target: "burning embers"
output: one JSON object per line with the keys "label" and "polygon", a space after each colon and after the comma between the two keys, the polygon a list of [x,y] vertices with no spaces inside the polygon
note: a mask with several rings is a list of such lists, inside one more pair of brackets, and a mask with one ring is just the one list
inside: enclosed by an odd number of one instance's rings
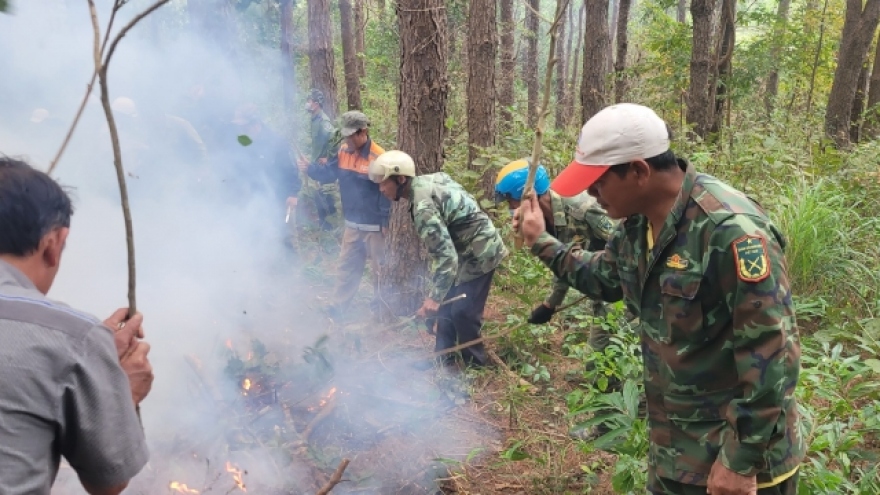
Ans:
{"label": "burning embers", "polygon": [[[242,477],[247,474],[247,471],[242,470],[227,460],[225,464],[225,472],[231,476],[234,484],[231,489],[225,492],[228,494],[235,490],[239,490],[243,492],[247,492],[246,486]],[[174,493],[193,495],[202,494],[199,490],[189,487],[187,484],[174,481],[169,484],[170,490]],[[204,488],[204,494],[212,492],[213,485],[219,481],[219,474],[212,484]]]}
{"label": "burning embers", "polygon": [[310,412],[323,409],[328,403],[332,401],[337,391],[337,387],[332,387],[325,396],[321,397],[317,404],[309,407],[306,409]]}
{"label": "burning embers", "polygon": [[173,491],[177,493],[190,494],[199,494],[200,492],[194,489],[191,489],[185,484],[177,482],[170,482],[169,488]]}
{"label": "burning embers", "polygon": [[226,464],[226,471],[232,474],[232,476],[237,488],[244,492],[247,491],[244,483],[242,479],[242,475],[247,473],[239,469],[227,461]]}

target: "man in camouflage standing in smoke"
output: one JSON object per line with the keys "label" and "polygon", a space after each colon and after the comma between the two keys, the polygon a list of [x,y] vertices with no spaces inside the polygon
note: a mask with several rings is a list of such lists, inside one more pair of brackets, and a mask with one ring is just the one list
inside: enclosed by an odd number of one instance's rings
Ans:
{"label": "man in camouflage standing in smoke", "polygon": [[[320,166],[326,165],[329,158],[335,156],[338,150],[340,138],[332,122],[323,110],[324,102],[324,95],[320,90],[312,89],[309,94],[306,103],[306,109],[311,117],[310,125],[311,153],[310,161]],[[315,195],[315,202],[320,228],[324,230],[332,230],[332,225],[327,221],[328,217],[334,216],[336,212],[335,199],[337,189],[334,182],[326,183],[319,182]],[[309,158],[300,154],[297,161],[300,170],[305,171],[309,165]]]}
{"label": "man in camouflage standing in smoke", "polygon": [[[495,269],[508,253],[499,233],[486,213],[482,211],[474,198],[459,184],[442,172],[416,177],[413,159],[403,151],[390,151],[381,155],[370,165],[369,178],[377,183],[383,195],[391,201],[398,201],[402,198],[408,199],[416,233],[423,241],[432,260],[433,286],[417,314],[424,317],[437,315],[436,351],[444,350],[479,338],[484,310]],[[487,355],[481,342],[461,350],[462,357],[466,364],[476,366],[487,365]],[[465,299],[441,306],[440,302],[465,294]],[[453,357],[447,353],[442,361],[449,364]]]}
{"label": "man in camouflage standing in smoke", "polygon": [[536,199],[523,202],[520,209],[521,229],[525,243],[554,273],[585,294],[608,301],[622,300],[640,320],[649,428],[648,489],[652,494],[796,495],[798,470],[804,456],[804,443],[799,434],[795,390],[799,373],[800,344],[784,254],[784,239],[762,209],[747,196],[711,176],[697,173],[690,164],[672,154],[667,126],[651,109],[630,103],[606,107],[583,126],[574,160],[550,186],[564,196],[587,190],[614,219],[624,219],[601,253],[569,248],[545,232],[545,223]]}

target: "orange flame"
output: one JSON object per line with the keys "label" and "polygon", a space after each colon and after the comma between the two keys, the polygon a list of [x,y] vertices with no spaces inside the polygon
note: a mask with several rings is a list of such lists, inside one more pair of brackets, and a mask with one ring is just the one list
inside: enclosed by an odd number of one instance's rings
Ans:
{"label": "orange flame", "polygon": [[199,494],[200,492],[194,489],[190,489],[186,484],[175,482],[171,482],[169,486],[171,489],[177,491],[178,493],[191,494]]}
{"label": "orange flame", "polygon": [[237,488],[245,492],[247,491],[244,483],[242,479],[242,475],[247,473],[235,467],[229,462],[227,460],[226,464],[226,468],[227,472],[231,473]]}
{"label": "orange flame", "polygon": [[245,378],[242,384],[242,388],[246,391],[250,390],[252,383],[250,379],[249,378]]}
{"label": "orange flame", "polygon": [[231,339],[227,339],[225,345],[226,343],[227,348],[228,348],[231,350],[233,350],[233,347]]}
{"label": "orange flame", "polygon": [[326,396],[321,398],[317,405],[312,407],[306,409],[311,412],[318,408],[322,408],[330,401],[337,391],[336,387],[331,388]]}

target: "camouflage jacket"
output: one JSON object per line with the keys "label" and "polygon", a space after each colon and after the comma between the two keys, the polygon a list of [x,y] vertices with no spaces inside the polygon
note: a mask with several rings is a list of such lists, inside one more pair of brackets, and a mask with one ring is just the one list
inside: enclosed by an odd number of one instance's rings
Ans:
{"label": "camouflage jacket", "polygon": [[436,302],[442,301],[452,286],[478,278],[496,268],[508,253],[499,233],[486,213],[482,211],[474,197],[443,172],[414,177],[411,183],[411,214],[416,232],[423,241],[432,260],[433,286],[428,296]]}
{"label": "camouflage jacket", "polygon": [[804,445],[798,431],[798,415],[794,392],[800,369],[800,345],[783,248],[785,241],[761,208],[743,194],[709,175],[697,174],[689,167],[681,192],[651,251],[647,249],[647,219],[641,215],[628,218],[616,229],[603,252],[592,253],[569,247],[543,233],[531,250],[560,277],[585,294],[611,302],[622,299],[640,321],[650,439],[649,462],[659,476],[694,485],[706,485],[712,463],[718,457],[727,468],[746,475],[757,475],[759,485],[794,470],[804,458]]}
{"label": "camouflage jacket", "polygon": [[[599,250],[603,249],[615,226],[594,198],[586,193],[582,193],[576,196],[568,198],[559,195],[551,190],[550,195],[553,215],[554,231],[554,236],[565,244],[577,244],[584,248],[592,250]],[[548,306],[557,307],[561,305],[569,289],[569,285],[562,279],[554,276],[553,291],[545,301]]]}
{"label": "camouflage jacket", "polygon": [[337,153],[338,149],[339,140],[335,138],[336,130],[329,117],[323,111],[311,117],[310,127],[311,147],[311,156],[309,157],[312,162],[316,162],[321,158],[327,158],[331,157]]}

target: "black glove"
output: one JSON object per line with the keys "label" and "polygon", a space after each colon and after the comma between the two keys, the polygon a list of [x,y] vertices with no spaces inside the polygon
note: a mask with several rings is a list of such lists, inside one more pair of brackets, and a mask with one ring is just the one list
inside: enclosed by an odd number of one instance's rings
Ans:
{"label": "black glove", "polygon": [[531,324],[543,324],[549,322],[556,311],[555,308],[548,307],[543,303],[538,306],[532,311],[530,316],[527,321]]}

